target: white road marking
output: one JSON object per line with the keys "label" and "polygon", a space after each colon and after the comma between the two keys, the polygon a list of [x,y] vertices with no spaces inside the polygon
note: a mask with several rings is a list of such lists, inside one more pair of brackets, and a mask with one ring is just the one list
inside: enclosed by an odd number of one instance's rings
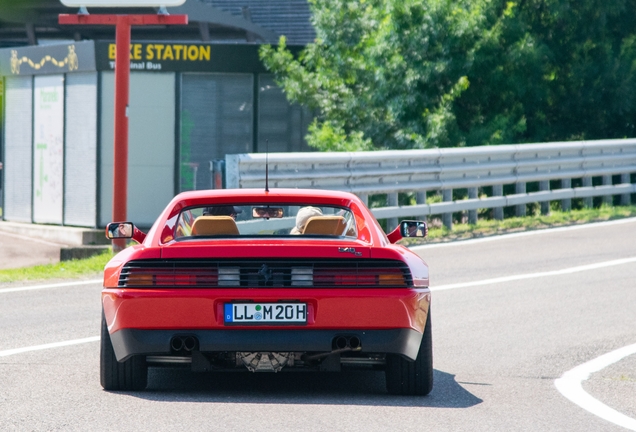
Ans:
{"label": "white road marking", "polygon": [[91,280],[75,282],[67,282],[51,284],[42,285],[26,286],[11,288],[0,288],[0,294],[7,293],[25,291],[44,289],[59,288],[63,287],[84,285],[100,283],[100,284],[104,281],[101,279],[95,279]]}
{"label": "white road marking", "polygon": [[95,336],[91,337],[52,343],[20,348],[0,351],[0,357],[4,357],[27,352],[50,349],[55,348],[69,346],[98,341],[100,340],[100,336]]}
{"label": "white road marking", "polygon": [[460,240],[448,242],[423,245],[410,247],[411,250],[416,251],[433,248],[457,246],[502,240],[506,240],[512,238],[530,236],[558,232],[610,226],[636,222],[636,218],[628,218],[610,221],[590,223],[561,227],[532,230],[515,233],[497,235],[481,238],[465,240]]}
{"label": "white road marking", "polygon": [[555,381],[555,385],[560,393],[572,402],[589,412],[603,419],[628,429],[636,431],[636,420],[629,417],[611,408],[597,400],[583,390],[581,383],[589,378],[592,373],[597,372],[614,363],[628,356],[636,353],[636,343],[608,353],[581,365],[563,374],[563,376]]}
{"label": "white road marking", "polygon": [[636,257],[626,258],[602,262],[580,266],[572,267],[559,270],[533,273],[514,275],[496,278],[474,281],[436,286],[434,285],[430,286],[431,291],[437,291],[486,285],[541,277],[562,275],[608,267],[613,266],[636,262]]}

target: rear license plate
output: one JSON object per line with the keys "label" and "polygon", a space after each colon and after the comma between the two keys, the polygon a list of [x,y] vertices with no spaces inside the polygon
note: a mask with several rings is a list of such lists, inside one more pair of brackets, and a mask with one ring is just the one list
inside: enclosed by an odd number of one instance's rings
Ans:
{"label": "rear license plate", "polygon": [[265,324],[268,323],[300,323],[305,324],[307,321],[307,305],[304,303],[226,303],[224,306],[224,321],[226,324],[247,323]]}

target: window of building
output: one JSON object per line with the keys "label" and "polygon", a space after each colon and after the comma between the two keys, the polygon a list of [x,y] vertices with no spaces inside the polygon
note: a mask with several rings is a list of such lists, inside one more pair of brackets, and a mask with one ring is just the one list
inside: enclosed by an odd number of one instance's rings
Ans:
{"label": "window of building", "polygon": [[310,147],[306,143],[305,137],[309,125],[313,118],[308,108],[302,107],[297,104],[290,104],[281,88],[276,85],[273,75],[267,74],[258,75],[259,82],[258,95],[258,152],[266,152],[266,140],[269,140],[269,152],[288,152],[309,151]]}
{"label": "window of building", "polygon": [[224,158],[226,154],[247,153],[253,151],[253,74],[182,73],[181,80],[180,144],[180,164],[179,169],[180,191],[207,189],[212,187],[211,161]]}

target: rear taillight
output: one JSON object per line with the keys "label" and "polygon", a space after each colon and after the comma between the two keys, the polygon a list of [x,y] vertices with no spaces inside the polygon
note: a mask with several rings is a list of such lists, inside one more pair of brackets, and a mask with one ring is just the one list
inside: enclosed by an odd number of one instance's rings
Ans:
{"label": "rear taillight", "polygon": [[384,260],[368,260],[335,262],[334,260],[310,263],[298,261],[294,262],[270,261],[227,261],[154,261],[132,261],[124,266],[120,274],[119,287],[160,288],[180,287],[203,288],[216,288],[290,287],[307,288],[404,287],[413,286],[412,278],[408,267],[401,262]]}
{"label": "rear taillight", "polygon": [[401,268],[376,268],[370,267],[368,268],[358,268],[357,271],[349,269],[327,268],[318,268],[314,269],[313,278],[313,287],[361,286],[366,287],[383,286],[406,287],[407,283]]}
{"label": "rear taillight", "polygon": [[128,278],[125,285],[134,286],[150,286],[155,285],[154,276],[151,274],[131,274]]}
{"label": "rear taillight", "polygon": [[219,276],[216,268],[186,268],[178,269],[145,267],[143,268],[125,268],[120,277],[120,286],[129,287],[172,287],[177,286],[204,287],[215,286],[219,284]]}

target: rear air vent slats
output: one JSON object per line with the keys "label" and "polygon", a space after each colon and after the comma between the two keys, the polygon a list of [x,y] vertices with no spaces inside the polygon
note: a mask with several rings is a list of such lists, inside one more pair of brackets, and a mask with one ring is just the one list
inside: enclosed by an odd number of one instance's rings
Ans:
{"label": "rear air vent slats", "polygon": [[261,287],[296,288],[310,287],[317,288],[386,287],[409,287],[413,285],[411,274],[407,266],[400,261],[382,260],[351,260],[170,260],[141,260],[128,262],[122,270],[119,280],[119,287],[160,288],[176,287],[191,288],[257,288]]}

